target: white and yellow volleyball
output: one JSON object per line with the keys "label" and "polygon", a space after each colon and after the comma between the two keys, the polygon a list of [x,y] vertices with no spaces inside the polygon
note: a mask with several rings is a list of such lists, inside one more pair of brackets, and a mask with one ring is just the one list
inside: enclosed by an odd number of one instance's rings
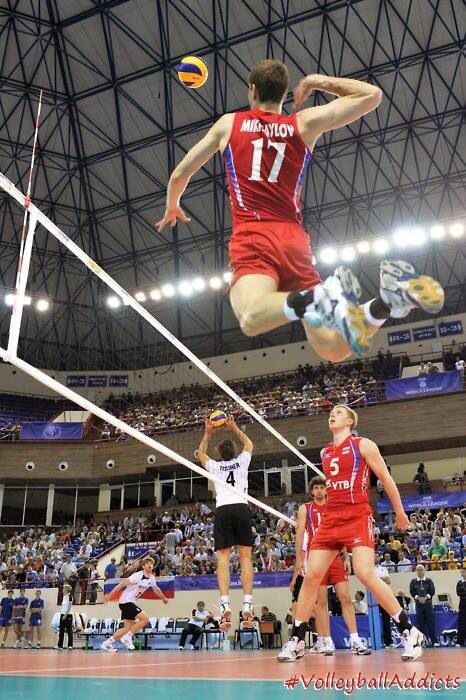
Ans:
{"label": "white and yellow volleyball", "polygon": [[192,89],[196,89],[202,86],[206,81],[208,77],[208,69],[206,63],[201,58],[194,56],[185,56],[176,67],[179,80],[186,87]]}

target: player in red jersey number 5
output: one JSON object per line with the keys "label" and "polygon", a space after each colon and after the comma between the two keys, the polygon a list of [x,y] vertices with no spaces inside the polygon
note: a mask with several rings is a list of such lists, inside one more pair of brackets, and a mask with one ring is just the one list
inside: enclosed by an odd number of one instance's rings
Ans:
{"label": "player in red jersey number 5", "polygon": [[366,438],[353,436],[351,431],[356,428],[358,419],[356,412],[345,405],[335,405],[329,416],[329,427],[334,439],[322,451],[322,466],[327,482],[327,506],[316,533],[312,539],[308,556],[307,567],[297,604],[294,627],[291,639],[284,645],[278,657],[279,661],[287,662],[294,661],[304,656],[305,637],[308,619],[313,613],[320,583],[335,558],[344,547],[351,553],[354,572],[363,585],[375,596],[378,602],[392,618],[401,633],[404,646],[402,657],[404,661],[416,659],[421,655],[423,636],[410,622],[408,616],[387,584],[376,576],[374,564],[374,548],[373,519],[368,497],[370,469],[381,480],[396,515],[396,526],[401,530],[408,529],[409,521],[404,510],[398,490],[375,443]]}

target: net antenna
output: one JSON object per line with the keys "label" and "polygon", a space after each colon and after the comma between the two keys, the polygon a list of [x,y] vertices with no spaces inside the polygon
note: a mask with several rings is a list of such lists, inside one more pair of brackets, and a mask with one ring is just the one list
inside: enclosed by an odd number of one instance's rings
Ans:
{"label": "net antenna", "polygon": [[23,194],[4,174],[0,172],[0,188],[17,201],[24,210],[24,219],[17,273],[15,294],[10,326],[7,349],[0,348],[0,356],[4,361],[9,362],[56,392],[134,438],[215,483],[245,498],[252,504],[293,525],[294,521],[270,506],[249,495],[245,496],[231,485],[225,483],[214,475],[209,473],[161,443],[145,435],[55,380],[37,368],[19,358],[17,354],[21,322],[36,225],[39,223],[64,245],[89,269],[114,291],[124,304],[131,307],[155,329],[162,335],[280,442],[300,459],[301,463],[308,466],[317,474],[324,476],[320,470],[245,401],[140,304],[132,295],[123,288],[44,214],[31,201],[32,181],[42,96],[41,90],[37,115],[27,194]]}

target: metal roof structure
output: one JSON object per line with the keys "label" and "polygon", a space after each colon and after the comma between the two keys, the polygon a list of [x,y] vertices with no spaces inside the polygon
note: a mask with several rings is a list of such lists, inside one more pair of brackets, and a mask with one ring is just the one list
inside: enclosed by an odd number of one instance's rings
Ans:
{"label": "metal roof structure", "polygon": [[[7,0],[0,9],[0,170],[25,192],[30,161],[38,93],[45,90],[33,201],[127,290],[134,291],[227,269],[230,222],[228,195],[220,156],[207,163],[192,181],[182,202],[192,222],[157,235],[152,224],[163,214],[167,180],[174,166],[220,114],[247,107],[247,74],[254,63],[266,56],[286,61],[294,84],[307,72],[366,79],[382,88],[385,97],[377,110],[351,126],[325,135],[318,141],[303,192],[304,217],[315,250],[388,234],[399,225],[430,225],[464,216],[466,161],[464,133],[466,71],[464,59],[466,11],[462,0],[209,0]],[[106,303],[107,290],[44,230],[38,230],[28,291],[53,301],[49,315],[26,309],[21,339],[21,356],[35,364],[57,369],[137,368],[167,362],[167,346],[128,309],[109,310]],[[243,337],[224,292],[200,294],[188,300],[179,295],[146,306],[200,357],[302,339],[299,323],[256,339]],[[463,241],[449,238],[409,250],[408,255],[421,271],[436,276],[446,288],[446,313],[464,312],[466,267]],[[0,197],[0,289],[13,289],[23,213],[2,193]],[[186,54],[202,56],[209,68],[209,81],[197,91],[184,88],[173,67]],[[366,299],[375,295],[378,279],[378,257],[369,255],[354,262]],[[8,331],[9,310],[0,299],[0,330],[3,338]],[[328,97],[318,92],[312,99],[317,104]],[[291,111],[291,95],[285,106]]]}

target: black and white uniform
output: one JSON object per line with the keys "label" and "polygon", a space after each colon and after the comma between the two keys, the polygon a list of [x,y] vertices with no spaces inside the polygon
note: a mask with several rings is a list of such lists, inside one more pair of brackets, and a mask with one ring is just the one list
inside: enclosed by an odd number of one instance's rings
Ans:
{"label": "black and white uniform", "polygon": [[134,602],[146,591],[150,588],[156,587],[157,585],[155,576],[151,575],[147,577],[142,570],[131,575],[128,579],[130,583],[124,590],[119,599],[119,607],[121,611],[121,620],[135,620],[137,616],[142,610]]}
{"label": "black and white uniform", "polygon": [[[228,549],[235,545],[252,547],[253,543],[251,514],[246,499],[217,484],[216,485],[216,509],[214,527],[215,550]],[[237,489],[245,495],[248,491],[248,470],[252,454],[244,450],[238,457],[228,461],[217,461],[209,459],[206,464],[207,470],[211,473]]]}

